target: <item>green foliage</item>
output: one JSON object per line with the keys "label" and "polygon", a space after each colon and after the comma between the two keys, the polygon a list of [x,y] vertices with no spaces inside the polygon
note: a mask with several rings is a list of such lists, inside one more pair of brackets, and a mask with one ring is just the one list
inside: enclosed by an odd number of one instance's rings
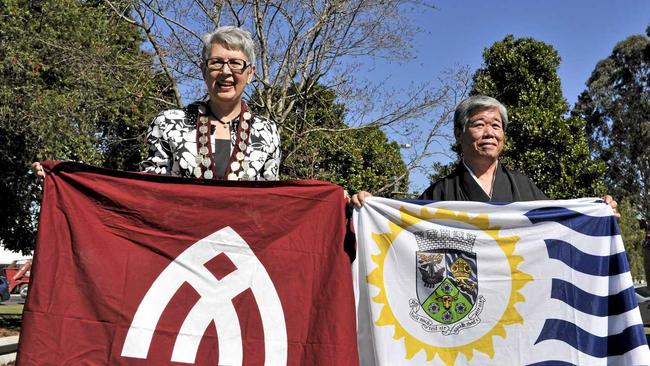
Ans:
{"label": "green foliage", "polygon": [[587,128],[590,138],[590,145],[595,155],[607,162],[606,183],[609,192],[617,197],[628,197],[640,215],[650,223],[650,88],[648,81],[650,74],[650,26],[646,31],[648,35],[634,35],[618,43],[614,48],[611,55],[598,63],[587,83],[587,89],[581,94],[573,113],[587,121]]}
{"label": "green foliage", "polygon": [[601,179],[605,168],[603,163],[592,158],[588,146],[584,120],[576,117],[565,117],[568,107],[561,91],[560,80],[557,74],[560,58],[552,46],[530,38],[515,38],[510,35],[484,51],[484,66],[475,73],[472,94],[482,94],[494,97],[507,107],[509,115],[509,124],[506,131],[507,139],[501,161],[506,165],[523,173],[532,179],[551,199],[599,196],[605,190]]}
{"label": "green foliage", "polygon": [[[289,114],[282,125],[281,137],[283,157],[281,172],[281,179],[316,179],[333,182],[342,186],[350,192],[364,190],[380,193],[385,196],[394,196],[393,192],[404,192],[408,186],[408,173],[400,154],[400,146],[395,142],[389,142],[385,134],[377,127],[366,127],[358,129],[348,128],[344,121],[345,113],[345,105],[335,102],[336,96],[333,91],[317,84],[313,89],[300,94],[294,89],[291,94],[295,112]],[[259,105],[254,101],[259,97],[256,93],[252,98],[251,105]],[[263,113],[261,109],[255,112]]]}
{"label": "green foliage", "polygon": [[[445,177],[453,172],[454,167],[456,163],[444,164],[435,161],[432,165],[432,169],[433,173],[428,174],[428,178],[430,182],[434,182]],[[453,149],[458,149],[459,144],[454,144]],[[459,151],[453,150],[457,153]]]}
{"label": "green foliage", "polygon": [[100,2],[69,0],[0,0],[0,16],[3,22],[0,31],[0,169],[3,173],[0,183],[0,239],[7,248],[15,250],[33,248],[35,217],[37,212],[40,186],[28,169],[32,161],[50,159],[73,160],[118,169],[133,169],[135,163],[140,161],[146,127],[153,116],[161,107],[159,99],[164,97],[165,90],[158,78],[153,74],[151,56],[140,51],[142,38],[137,28],[130,26]]}
{"label": "green foliage", "polygon": [[310,140],[316,143],[309,150],[320,150],[312,161],[318,167],[313,178],[332,182],[341,185],[350,192],[356,192],[362,190],[381,193],[384,197],[391,197],[397,194],[405,192],[408,186],[408,178],[405,165],[401,159],[399,145],[395,142],[389,143],[385,134],[378,127],[368,127],[363,129],[353,130],[346,130],[334,133],[318,133]]}
{"label": "green foliage", "polygon": [[617,208],[621,216],[618,221],[620,228],[627,255],[631,268],[632,276],[635,281],[645,281],[645,275],[643,263],[643,242],[645,238],[645,233],[639,224],[639,219],[634,204],[627,199],[623,199],[619,204]]}

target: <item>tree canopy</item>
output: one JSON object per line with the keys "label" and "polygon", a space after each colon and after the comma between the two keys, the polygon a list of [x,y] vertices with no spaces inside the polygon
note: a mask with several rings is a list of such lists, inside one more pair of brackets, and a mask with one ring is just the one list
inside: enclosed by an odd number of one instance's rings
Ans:
{"label": "tree canopy", "polygon": [[[389,142],[383,131],[376,126],[353,129],[348,128],[345,122],[346,105],[336,102],[336,94],[330,89],[317,85],[314,91],[302,97],[296,89],[292,90],[295,100],[294,113],[290,114],[284,122],[281,135],[283,158],[280,171],[282,179],[304,178],[325,180],[341,185],[350,192],[356,192],[363,189],[373,192],[381,192],[384,196],[391,197],[393,192],[405,192],[408,187],[408,172],[400,154],[400,145],[395,142]],[[253,105],[257,105],[255,94],[252,99]]]}
{"label": "tree canopy", "polygon": [[630,270],[635,281],[645,281],[646,277],[643,264],[644,263],[643,244],[645,237],[645,233],[641,228],[639,223],[637,210],[634,204],[628,198],[620,197],[618,203],[618,210],[621,216],[618,220],[622,238],[625,245],[627,258],[630,265]]}
{"label": "tree canopy", "polygon": [[637,213],[648,223],[650,219],[650,73],[650,25],[646,31],[647,35],[633,35],[615,45],[611,55],[597,64],[587,83],[587,89],[581,94],[573,112],[577,116],[586,120],[592,150],[596,156],[607,163],[605,179],[608,191],[616,197],[627,197],[636,208]]}
{"label": "tree canopy", "polygon": [[485,50],[483,54],[484,64],[474,75],[471,94],[482,94],[494,97],[506,106],[509,116],[509,123],[506,130],[506,142],[502,158],[504,164],[527,175],[552,199],[597,196],[603,193],[604,187],[602,180],[605,167],[602,162],[591,157],[584,121],[577,116],[567,117],[568,105],[562,94],[559,76],[557,72],[561,58],[552,46],[530,38],[516,38],[510,35]]}
{"label": "tree canopy", "polygon": [[166,81],[153,72],[151,56],[140,49],[142,37],[138,29],[125,23],[101,2],[68,0],[0,0],[0,15],[3,19],[0,35],[0,169],[3,173],[0,179],[0,239],[6,248],[16,250],[33,248],[40,184],[30,172],[30,162],[45,159],[75,160],[111,168],[133,169],[135,163],[140,161],[145,130],[154,113],[164,105],[162,99],[166,94]]}

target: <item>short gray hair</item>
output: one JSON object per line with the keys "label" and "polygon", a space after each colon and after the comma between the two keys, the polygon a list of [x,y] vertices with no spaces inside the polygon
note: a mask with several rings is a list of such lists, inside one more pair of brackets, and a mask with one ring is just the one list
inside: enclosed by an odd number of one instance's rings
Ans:
{"label": "short gray hair", "polygon": [[469,121],[473,114],[479,111],[492,108],[496,108],[501,115],[503,128],[505,131],[508,121],[508,116],[507,111],[504,105],[494,98],[483,95],[476,95],[467,98],[460,103],[457,107],[454,114],[454,133],[457,139],[464,132]]}
{"label": "short gray hair", "polygon": [[239,50],[243,52],[247,59],[248,63],[254,66],[256,62],[255,51],[255,46],[250,33],[243,29],[232,26],[223,26],[218,28],[213,32],[205,34],[202,38],[203,44],[201,69],[205,75],[206,62],[209,56],[213,44],[219,44],[228,49],[233,50]]}

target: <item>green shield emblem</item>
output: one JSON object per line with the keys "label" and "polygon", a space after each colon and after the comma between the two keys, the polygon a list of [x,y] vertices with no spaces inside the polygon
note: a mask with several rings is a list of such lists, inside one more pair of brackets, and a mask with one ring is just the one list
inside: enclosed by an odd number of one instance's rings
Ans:
{"label": "green shield emblem", "polygon": [[433,319],[442,324],[454,324],[468,315],[475,305],[478,294],[478,284],[476,254],[472,252],[468,252],[452,249],[436,249],[438,250],[420,251],[416,252],[417,282],[417,289],[418,299],[423,310]]}

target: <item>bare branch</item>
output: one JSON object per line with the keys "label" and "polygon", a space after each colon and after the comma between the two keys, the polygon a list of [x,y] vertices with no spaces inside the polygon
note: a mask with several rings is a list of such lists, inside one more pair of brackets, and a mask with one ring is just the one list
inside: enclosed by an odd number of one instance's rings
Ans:
{"label": "bare branch", "polygon": [[176,104],[179,106],[183,105],[179,89],[175,79],[168,65],[163,51],[159,45],[154,34],[151,32],[151,28],[148,24],[145,13],[140,6],[139,1],[134,4],[134,10],[141,20],[141,28],[143,28],[148,39],[153,48],[167,79],[169,80],[173,90]]}
{"label": "bare branch", "polygon": [[[381,80],[363,80],[359,71],[369,67],[367,63],[387,60],[408,61],[412,36],[417,31],[407,14],[433,9],[426,0],[133,0],[133,13],[136,20],[125,17],[111,0],[105,0],[117,15],[142,28],[164,74],[172,83],[177,104],[181,104],[180,90],[194,98],[206,93],[197,59],[200,46],[199,35],[221,24],[238,25],[253,32],[257,48],[256,78],[251,91],[247,95],[253,98],[254,107],[277,122],[284,130],[285,159],[292,158],[318,134],[341,134],[375,127],[390,133],[391,137],[410,142],[415,146],[408,151],[408,170],[419,169],[427,165],[449,138],[441,132],[459,95],[464,95],[468,82],[463,84],[461,76],[447,75],[446,81],[436,85],[426,80],[398,91],[386,89]],[[337,102],[346,105],[342,125],[335,125],[313,119],[309,111],[301,107],[311,102],[323,86],[337,95]],[[385,185],[380,191],[386,192],[406,177],[401,175],[394,183]]]}

